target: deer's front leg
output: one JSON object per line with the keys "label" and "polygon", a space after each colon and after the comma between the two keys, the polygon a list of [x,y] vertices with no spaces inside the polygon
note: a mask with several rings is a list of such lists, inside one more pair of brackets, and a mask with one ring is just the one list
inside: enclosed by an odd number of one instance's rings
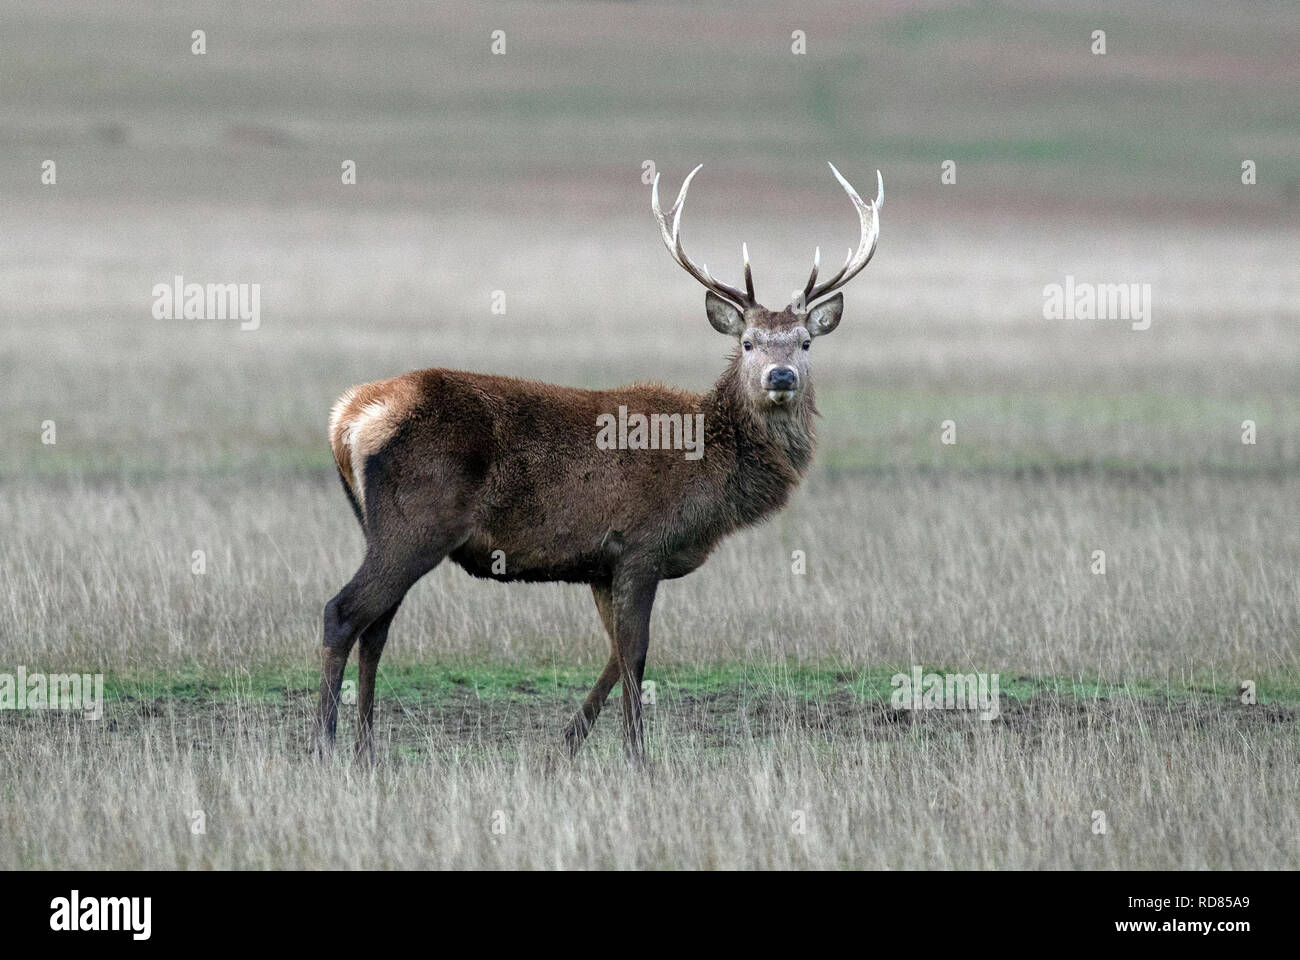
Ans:
{"label": "deer's front leg", "polygon": [[611,690],[620,678],[620,661],[615,633],[612,599],[612,586],[608,583],[593,583],[591,588],[601,621],[610,641],[611,651],[608,661],[582,706],[569,723],[564,735],[566,747],[570,760],[575,757],[593,726]]}
{"label": "deer's front leg", "polygon": [[583,743],[590,732],[613,686],[618,682],[620,674],[619,661],[617,653],[612,653],[602,672],[581,707],[571,720],[564,733],[566,748],[570,759],[575,758]]}
{"label": "deer's front leg", "polygon": [[614,630],[619,661],[619,678],[622,685],[625,752],[634,764],[643,767],[647,764],[643,725],[641,690],[649,641],[649,625],[652,607],[657,587],[657,579],[622,577],[615,580],[613,595]]}

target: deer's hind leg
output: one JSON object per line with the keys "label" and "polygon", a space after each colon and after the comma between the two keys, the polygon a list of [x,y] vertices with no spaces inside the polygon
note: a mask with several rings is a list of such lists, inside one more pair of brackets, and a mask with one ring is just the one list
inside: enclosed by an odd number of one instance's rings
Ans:
{"label": "deer's hind leg", "polygon": [[389,628],[400,605],[400,600],[362,633],[359,643],[358,692],[358,728],[355,749],[355,760],[368,764],[374,760],[373,729],[374,697],[378,664],[388,637]]}
{"label": "deer's hind leg", "polygon": [[314,732],[314,753],[320,758],[332,752],[336,734],[337,714],[344,670],[352,646],[361,638],[360,669],[358,699],[361,712],[357,749],[369,754],[376,673],[393,615],[410,587],[464,540],[464,533],[409,530],[400,538],[385,539],[372,535],[363,564],[348,584],[325,605],[323,634],[324,660]]}
{"label": "deer's hind leg", "polygon": [[324,664],[314,731],[317,755],[329,753],[335,741],[338,703],[346,661],[353,645],[361,638],[358,752],[370,753],[375,677],[393,616],[411,586],[469,538],[477,498],[483,486],[488,458],[483,449],[443,436],[443,423],[436,414],[439,399],[419,375],[412,374],[355,388],[346,393],[331,413],[331,444],[340,475],[366,537],[366,558],[350,582],[325,605],[323,634]]}
{"label": "deer's hind leg", "polygon": [[[332,752],[336,737],[337,717],[344,672],[349,655],[357,640],[374,626],[381,626],[386,640],[387,624],[380,624],[390,610],[394,611],[411,583],[430,568],[432,563],[417,575],[396,580],[387,574],[381,560],[368,551],[366,559],[348,584],[325,605],[323,617],[323,668],[313,734],[315,756],[321,759]],[[362,653],[362,657],[367,660],[372,686],[366,692],[363,675],[362,696],[369,700],[373,698],[373,674],[379,658]]]}

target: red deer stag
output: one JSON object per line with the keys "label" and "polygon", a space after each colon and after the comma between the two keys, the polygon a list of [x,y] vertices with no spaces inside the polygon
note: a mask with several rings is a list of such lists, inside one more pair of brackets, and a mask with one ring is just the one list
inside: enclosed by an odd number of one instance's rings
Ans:
{"label": "red deer stag", "polygon": [[357,757],[373,758],[372,724],[376,671],[394,615],[410,587],[447,556],[474,576],[505,581],[560,581],[589,584],[611,648],[607,663],[564,735],[570,756],[577,753],[615,684],[621,681],[625,749],[634,763],[645,763],[641,692],[651,614],[658,582],[694,572],[721,538],[742,526],[755,523],[783,506],[811,461],[815,406],[808,362],[811,340],[837,328],[843,308],[842,292],[823,300],[864,269],[876,249],[884,187],[878,171],[878,196],[869,203],[830,165],[860,216],[860,242],[837,273],[818,283],[819,248],[806,287],[786,309],[772,312],[756,302],[746,246],[743,250],[745,290],[720,282],[685,254],[679,230],[683,205],[696,166],[666,214],[660,207],[656,175],[651,207],[672,258],[707,289],[704,311],[712,327],[738,342],[726,368],[710,391],[697,395],[653,384],[595,391],[447,369],[430,369],[351,388],[332,407],[330,441],[344,489],[365,534],[366,553],[358,572],[324,608],[323,672],[314,732],[317,756],[326,756],[333,747],[343,672],[352,646],[360,640]]}

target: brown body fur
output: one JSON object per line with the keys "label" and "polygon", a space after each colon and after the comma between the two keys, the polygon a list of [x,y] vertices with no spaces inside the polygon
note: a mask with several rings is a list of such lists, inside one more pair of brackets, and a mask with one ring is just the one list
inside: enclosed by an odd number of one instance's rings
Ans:
{"label": "brown body fur", "polygon": [[[694,571],[721,536],[782,506],[812,454],[811,397],[799,411],[790,410],[792,430],[767,429],[766,422],[748,417],[737,423],[737,404],[723,393],[693,394],[649,383],[608,391],[580,390],[533,381],[447,370],[425,370],[356,388],[331,441],[340,475],[359,504],[366,501],[357,487],[345,428],[366,404],[384,403],[386,412],[362,445],[365,489],[396,485],[406,511],[419,509],[423,486],[440,502],[454,484],[456,513],[467,518],[466,539],[449,556],[472,574],[503,580],[591,582],[610,578],[614,559],[632,549],[665,580]],[[704,414],[704,458],[688,461],[680,450],[599,450],[595,443],[599,414],[616,414],[621,404],[631,413]],[[491,574],[493,552],[501,550],[507,559],[505,575]],[[361,519],[369,537],[375,522]]]}

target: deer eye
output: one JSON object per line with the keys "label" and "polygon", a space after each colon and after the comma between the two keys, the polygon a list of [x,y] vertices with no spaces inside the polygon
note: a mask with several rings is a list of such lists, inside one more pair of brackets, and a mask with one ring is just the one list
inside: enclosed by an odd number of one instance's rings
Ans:
{"label": "deer eye", "polygon": [[802,344],[802,349],[805,351],[810,350],[811,340],[805,340]]}
{"label": "deer eye", "polygon": [[753,349],[753,343],[747,340],[743,342],[743,348],[745,351],[749,351]]}

